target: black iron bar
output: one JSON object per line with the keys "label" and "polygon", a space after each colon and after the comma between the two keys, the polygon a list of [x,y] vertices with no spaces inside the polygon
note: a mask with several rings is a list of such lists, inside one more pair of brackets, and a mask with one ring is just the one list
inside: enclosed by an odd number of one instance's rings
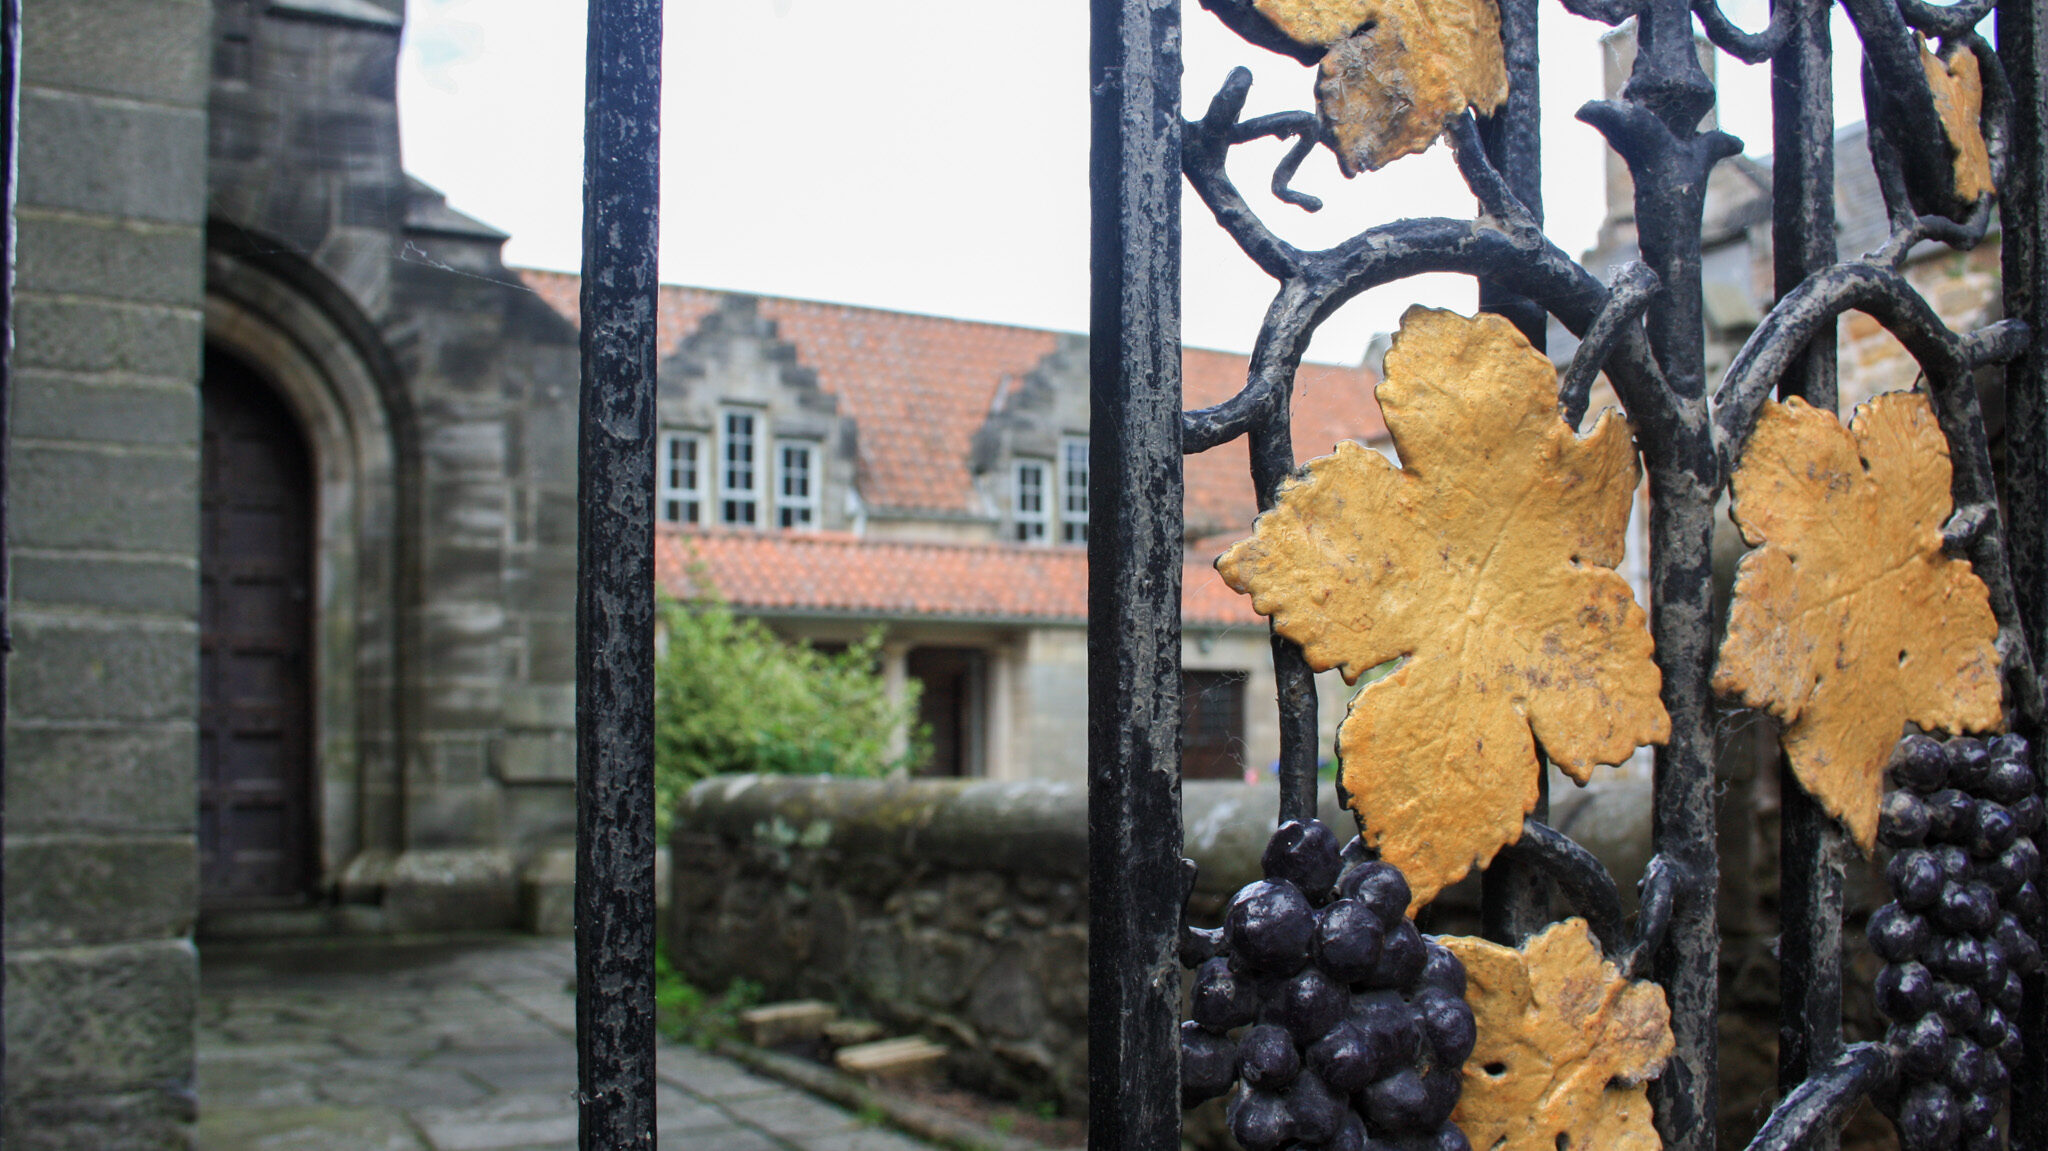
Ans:
{"label": "black iron bar", "polygon": [[[1313,674],[1301,646],[1274,631],[1270,637],[1274,663],[1280,739],[1278,774],[1279,800],[1277,817],[1280,822],[1317,818],[1319,773],[1318,699]],[[1298,356],[1284,368],[1284,380],[1270,391],[1274,399],[1249,435],[1250,468],[1260,510],[1273,508],[1281,484],[1296,467],[1290,428],[1292,377]]]}
{"label": "black iron bar", "polygon": [[1791,32],[1791,25],[1799,11],[1796,5],[1773,5],[1770,22],[1764,30],[1758,33],[1745,32],[1733,23],[1722,10],[1717,0],[1693,0],[1692,8],[1713,43],[1737,58],[1751,64],[1761,63],[1775,56]]}
{"label": "black iron bar", "polygon": [[580,1135],[581,1151],[651,1150],[656,1146],[654,957],[655,937],[655,805],[653,738],[654,533],[653,529],[661,0],[590,0],[587,49],[581,345],[577,630],[577,875],[575,905]]}
{"label": "black iron bar", "polygon": [[[1538,47],[1538,0],[1501,0],[1499,5],[1505,64],[1510,81],[1507,102],[1493,115],[1478,122],[1485,153],[1533,222],[1540,228],[1543,217],[1542,185],[1541,104]],[[1547,315],[1539,305],[1485,277],[1479,281],[1479,309],[1509,317],[1538,351],[1545,350]]]}
{"label": "black iron bar", "polygon": [[1648,0],[1639,11],[1637,56],[1621,100],[1589,104],[1580,112],[1627,161],[1633,178],[1639,248],[1663,287],[1646,309],[1645,328],[1666,388],[1662,394],[1631,395],[1623,379],[1616,382],[1638,434],[1650,483],[1651,627],[1663,674],[1662,698],[1671,721],[1671,737],[1657,753],[1651,812],[1654,849],[1677,864],[1669,927],[1649,963],[1671,1006],[1675,1051],[1650,1091],[1657,1129],[1671,1151],[1706,1151],[1717,1143],[1718,894],[1717,813],[1710,680],[1715,643],[1712,631],[1712,509],[1723,477],[1706,414],[1701,269],[1701,233],[1707,176],[1715,163],[1740,149],[1726,133],[1696,130],[1713,101],[1713,87],[1699,66],[1690,11],[1683,0]]}
{"label": "black iron bar", "polygon": [[1662,394],[1632,395],[1616,380],[1639,436],[1650,481],[1651,625],[1663,673],[1662,697],[1671,721],[1670,739],[1657,753],[1652,805],[1653,845],[1678,866],[1671,893],[1671,922],[1649,963],[1671,1006],[1675,1050],[1650,1092],[1657,1126],[1667,1148],[1701,1151],[1716,1145],[1718,958],[1715,756],[1709,682],[1712,664],[1712,507],[1723,478],[1705,415],[1700,229],[1708,171],[1740,146],[1724,133],[1696,131],[1712,100],[1712,87],[1698,66],[1689,11],[1680,0],[1650,0],[1639,13],[1639,43],[1634,70],[1620,101],[1591,104],[1580,111],[1628,161],[1634,180],[1639,247],[1664,288],[1649,304],[1644,324],[1666,388]]}
{"label": "black iron bar", "polygon": [[1824,1063],[1817,1062],[1813,1074],[1790,1086],[1748,1147],[1748,1151],[1803,1151],[1837,1141],[1833,1137],[1856,1104],[1875,1088],[1896,1075],[1895,1056],[1888,1046],[1877,1043],[1860,1043],[1837,1052]]}
{"label": "black iron bar", "polygon": [[[2000,200],[2003,315],[2027,323],[2030,335],[2022,354],[2008,363],[2005,373],[2007,496],[2014,591],[2026,645],[2037,656],[2048,656],[2048,252],[2044,252],[2042,213],[2048,182],[2048,14],[2036,0],[2000,0],[1994,27],[2010,95],[2011,132]],[[2048,973],[2025,977],[2021,1024],[2025,1053],[2012,1078],[2009,1136],[2014,1151],[2048,1151]],[[2033,743],[2038,776],[2048,724],[2038,715],[2021,717],[2019,728]],[[2037,931],[2037,939],[2048,944],[2048,935]]]}
{"label": "black iron bar", "polygon": [[1925,0],[1899,0],[1900,11],[1910,25],[1930,35],[1950,36],[1964,33],[1973,28],[1991,14],[1996,6],[1996,0],[1960,0],[1948,4],[1930,3]]}
{"label": "black iron bar", "polygon": [[[17,250],[15,217],[19,178],[18,145],[22,47],[21,0],[0,0],[0,850],[4,848],[8,668],[12,650],[9,576],[8,485],[11,430],[12,359],[14,344],[14,299]],[[5,965],[0,963],[0,1069],[5,1067]],[[7,1111],[5,1071],[0,1070],[0,1146],[4,1146]],[[0,865],[0,888],[4,888],[4,865]],[[4,910],[0,910],[0,931],[4,931]]]}
{"label": "black iron bar", "polygon": [[1091,434],[1096,446],[1090,482],[1089,597],[1089,1146],[1104,1151],[1171,1151],[1179,1146],[1178,950],[1180,859],[1180,661],[1183,512],[1180,316],[1180,14],[1178,0],[1091,0]]}
{"label": "black iron bar", "polygon": [[1617,955],[1628,943],[1622,929],[1625,918],[1617,885],[1597,856],[1567,835],[1533,818],[1526,819],[1520,840],[1502,849],[1501,855],[1515,865],[1544,876],[1556,886],[1570,914],[1585,918],[1607,956]]}
{"label": "black iron bar", "polygon": [[1635,938],[1630,947],[1625,970],[1628,977],[1634,979],[1646,977],[1649,962],[1661,949],[1670,925],[1676,893],[1683,879],[1682,867],[1661,854],[1650,858],[1638,886],[1638,912]]}
{"label": "black iron bar", "polygon": [[1631,261],[1616,273],[1606,301],[1588,329],[1561,377],[1559,391],[1562,416],[1575,430],[1580,426],[1589,406],[1592,386],[1620,342],[1632,332],[1651,298],[1661,287],[1654,272],[1639,261]]}
{"label": "black iron bar", "polygon": [[[1795,1100],[1802,1085],[1837,1058],[1842,1046],[1842,921],[1846,844],[1837,822],[1804,790],[1781,750],[1776,757],[1781,801],[1779,909],[1781,925],[1778,1084],[1782,1099]],[[1773,246],[1777,295],[1781,299],[1809,276],[1835,264],[1833,61],[1829,24],[1832,5],[1824,0],[1776,0],[1772,24],[1783,20],[1787,33],[1772,60],[1773,154]],[[1835,327],[1820,327],[1778,385],[1780,396],[1800,396],[1815,407],[1831,411],[1838,407]],[[1833,1151],[1840,1139],[1832,1126],[1810,1130],[1799,1146],[1812,1151]]]}

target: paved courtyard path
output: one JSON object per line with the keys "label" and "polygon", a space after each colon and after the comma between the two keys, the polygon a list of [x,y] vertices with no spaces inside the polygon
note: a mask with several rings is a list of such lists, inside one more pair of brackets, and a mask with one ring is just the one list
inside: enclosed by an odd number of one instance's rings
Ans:
{"label": "paved courtyard path", "polygon": [[[574,957],[567,941],[507,938],[424,943],[324,941],[202,946],[199,1034],[199,1151],[571,1151],[576,1146],[574,1004],[568,989]],[[851,1113],[694,1048],[663,1042],[658,1056],[660,1151],[927,1151],[929,1145],[865,1123]]]}

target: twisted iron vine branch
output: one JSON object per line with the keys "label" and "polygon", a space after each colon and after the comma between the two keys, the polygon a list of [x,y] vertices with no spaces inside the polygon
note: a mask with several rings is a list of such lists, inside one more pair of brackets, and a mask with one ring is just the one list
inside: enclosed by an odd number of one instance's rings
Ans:
{"label": "twisted iron vine branch", "polygon": [[[1704,918],[1710,934],[1718,862],[1666,819],[1701,787],[1694,778],[1666,793],[1664,760],[1696,766],[1712,745],[1698,714],[1711,648],[1688,613],[1701,607],[1712,529],[1703,513],[1731,475],[1762,409],[1847,311],[1863,311],[1899,340],[1920,366],[1952,461],[1952,514],[1943,544],[1969,560],[1990,591],[2009,706],[2032,726],[2048,720],[2048,692],[2026,639],[1973,371],[2027,356],[2035,336],[2017,319],[1958,333],[1944,323],[1902,270],[1915,246],[1930,241],[1967,251],[1989,234],[1993,197],[1964,203],[1950,179],[1949,141],[1921,61],[1920,35],[1940,37],[1942,60],[1969,52],[1983,81],[1981,127],[1995,187],[2008,188],[2016,96],[2000,58],[1973,29],[1996,8],[1995,0],[1841,0],[1862,44],[1870,158],[1886,208],[1890,236],[1879,249],[1810,274],[1771,308],[1714,388],[1702,377],[1699,233],[1708,174],[1742,147],[1732,135],[1697,127],[1714,96],[1693,52],[1689,20],[1695,16],[1714,45],[1746,63],[1776,62],[1799,46],[1800,21],[1826,0],[1783,0],[1760,32],[1740,29],[1714,0],[1560,0],[1568,12],[1614,26],[1637,18],[1642,39],[1635,72],[1620,99],[1589,103],[1579,112],[1627,162],[1636,182],[1642,261],[1625,265],[1608,285],[1556,247],[1490,160],[1469,112],[1446,126],[1445,137],[1481,212],[1477,219],[1412,218],[1370,228],[1328,249],[1306,251],[1280,238],[1242,197],[1225,170],[1230,147],[1266,137],[1293,141],[1269,181],[1275,199],[1314,212],[1322,201],[1290,186],[1322,130],[1313,112],[1289,112],[1240,121],[1252,80],[1244,68],[1231,73],[1200,120],[1184,123],[1182,166],[1188,181],[1220,226],[1277,283],[1241,391],[1218,405],[1182,414],[1183,450],[1192,454],[1247,436],[1260,509],[1269,509],[1295,463],[1288,426],[1292,384],[1313,332],[1335,309],[1366,290],[1424,272],[1465,273],[1534,302],[1582,340],[1559,380],[1559,410],[1577,428],[1597,377],[1605,372],[1633,425],[1652,486],[1654,596],[1657,638],[1674,724],[1673,744],[1660,755],[1658,852],[1643,872],[1634,936],[1626,938],[1615,879],[1582,846],[1533,817],[1506,856],[1539,870],[1635,977],[1657,977],[1686,1011],[1710,1014],[1713,979],[1680,959],[1679,924]],[[1880,1043],[1841,1047],[1781,1101],[1751,1145],[1757,1151],[1803,1146],[1895,1074],[1896,1052]],[[1274,636],[1283,712],[1283,763],[1314,757],[1313,686],[1298,647]],[[1249,0],[1200,0],[1248,41],[1312,65],[1321,55],[1277,34]],[[1699,1068],[1679,1065],[1660,1087],[1659,1124],[1669,1134],[1701,1130]],[[1313,810],[1313,770],[1306,796],[1283,794],[1283,814]]]}

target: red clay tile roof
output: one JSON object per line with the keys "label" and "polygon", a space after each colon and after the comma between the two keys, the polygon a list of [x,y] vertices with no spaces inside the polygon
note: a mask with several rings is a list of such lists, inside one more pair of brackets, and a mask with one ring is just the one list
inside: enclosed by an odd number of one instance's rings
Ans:
{"label": "red clay tile roof", "polygon": [[[959,513],[977,510],[967,452],[998,391],[1021,378],[1057,347],[1056,332],[774,297],[758,297],[758,310],[796,350],[800,363],[816,371],[820,388],[839,397],[841,412],[858,421],[861,495],[870,507]],[[1382,438],[1386,430],[1371,390],[1377,378],[1364,368],[1303,364],[1297,376],[1291,419],[1296,455],[1303,459],[1329,452],[1341,438]],[[1186,512],[1197,535],[1246,533],[1256,508],[1242,439],[1187,460]],[[1229,353],[1189,348],[1184,357],[1184,401],[1190,409],[1221,403],[1243,386],[1248,359]],[[671,355],[725,293],[667,284],[660,289],[659,354]],[[520,269],[527,286],[572,322],[578,317],[579,276]]]}
{"label": "red clay tile roof", "polygon": [[[742,611],[877,618],[1080,623],[1087,615],[1087,555],[1082,548],[1044,546],[921,543],[858,538],[846,533],[797,533],[663,528],[657,533],[657,585],[672,596],[688,598],[706,585]],[[1230,590],[1208,563],[1188,562],[1184,567],[1183,620],[1190,624],[1257,626],[1262,622],[1247,598]]]}

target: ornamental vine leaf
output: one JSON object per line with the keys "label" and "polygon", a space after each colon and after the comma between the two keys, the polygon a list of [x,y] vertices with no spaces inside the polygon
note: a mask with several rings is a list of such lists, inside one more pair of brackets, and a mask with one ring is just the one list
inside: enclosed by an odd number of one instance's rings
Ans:
{"label": "ornamental vine leaf", "polygon": [[1960,200],[1971,204],[1994,191],[1988,148],[1980,127],[1983,93],[1980,65],[1974,51],[1957,47],[1946,62],[1922,42],[1919,46],[1921,61],[1943,129],[1954,155],[1952,163],[1955,192]]}
{"label": "ornamental vine leaf", "polygon": [[1490,115],[1506,99],[1508,84],[1496,0],[1254,0],[1254,8],[1297,45],[1326,51],[1319,68],[1317,95],[1322,130],[1347,177],[1379,168],[1399,157],[1427,150],[1447,122],[1470,106]]}
{"label": "ornamental vine leaf", "polygon": [[1946,442],[1923,394],[1881,395],[1858,409],[1850,427],[1797,399],[1766,405],[1733,478],[1733,517],[1752,547],[1738,567],[1730,619],[1712,686],[1785,720],[1782,742],[1801,785],[1848,828],[1867,853],[1874,846],[1885,766],[1906,722],[1953,732],[1996,729],[2002,722],[1996,624],[1984,585],[1968,564],[1943,553],[1941,530],[1951,511],[1951,468]]}
{"label": "ornamental vine leaf", "polygon": [[1216,566],[1225,580],[1298,644],[1316,670],[1339,668],[1349,683],[1390,660],[1400,665],[1357,693],[1337,736],[1342,785],[1369,844],[1404,871],[1414,893],[1413,910],[1520,836],[1524,817],[1536,803],[1542,751],[1578,781],[1670,733],[1645,615],[1616,571],[1639,471],[1628,426],[1611,411],[1582,439],[1558,416],[1553,367],[1505,319],[1410,308],[1388,353],[1378,396],[1403,466],[1351,441],[1309,464]]}
{"label": "ornamental vine leaf", "polygon": [[1498,1151],[1555,1151],[1562,1147],[1623,1151],[1653,1151],[1663,1145],[1653,1125],[1645,1081],[1658,1075],[1675,1046],[1663,988],[1648,982],[1630,982],[1600,954],[1583,920],[1571,919],[1552,925],[1517,950],[1476,938],[1446,937],[1438,939],[1465,964],[1478,1041],[1464,1066],[1463,1092],[1452,1118],[1474,1147]]}

